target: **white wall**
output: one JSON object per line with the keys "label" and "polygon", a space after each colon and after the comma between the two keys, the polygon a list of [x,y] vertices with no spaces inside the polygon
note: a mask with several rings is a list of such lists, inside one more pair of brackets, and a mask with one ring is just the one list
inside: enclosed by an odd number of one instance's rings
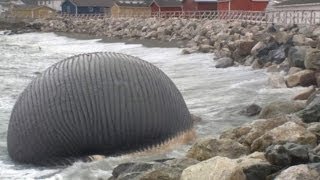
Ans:
{"label": "white wall", "polygon": [[59,11],[63,10],[61,9],[61,5],[63,2],[63,0],[45,0],[41,1],[38,1],[38,5],[43,5],[49,7],[58,11]]}

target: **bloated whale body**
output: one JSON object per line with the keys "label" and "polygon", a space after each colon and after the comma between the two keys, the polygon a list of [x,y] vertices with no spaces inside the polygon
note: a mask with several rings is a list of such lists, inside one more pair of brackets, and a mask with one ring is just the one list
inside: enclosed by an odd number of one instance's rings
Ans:
{"label": "bloated whale body", "polygon": [[114,53],[92,53],[79,55],[66,59],[50,67],[40,76],[31,82],[19,97],[13,109],[9,124],[7,139],[9,156],[15,161],[22,163],[43,164],[65,158],[74,157],[81,157],[94,154],[113,155],[142,149],[159,144],[192,128],[192,121],[189,111],[181,94],[172,81],[160,70],[151,64],[136,57]]}

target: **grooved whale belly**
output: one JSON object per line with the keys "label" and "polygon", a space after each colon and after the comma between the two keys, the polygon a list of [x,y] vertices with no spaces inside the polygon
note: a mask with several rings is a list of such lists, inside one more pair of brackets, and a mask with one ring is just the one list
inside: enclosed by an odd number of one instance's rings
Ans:
{"label": "grooved whale belly", "polygon": [[40,76],[31,82],[19,97],[13,109],[9,124],[7,139],[9,155],[13,160],[23,163],[30,163],[35,164],[52,161],[56,159],[72,157],[78,157],[95,154],[113,155],[126,152],[138,150],[161,143],[175,136],[188,130],[193,126],[190,114],[181,94],[174,84],[161,70],[149,63],[138,58],[126,55],[114,53],[93,53],[75,56],[62,61],[50,67]]}

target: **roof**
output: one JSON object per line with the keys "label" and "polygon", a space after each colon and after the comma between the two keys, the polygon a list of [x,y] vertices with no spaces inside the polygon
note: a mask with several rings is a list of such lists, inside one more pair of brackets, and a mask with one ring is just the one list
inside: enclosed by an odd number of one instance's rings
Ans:
{"label": "roof", "polygon": [[115,1],[115,4],[119,6],[135,7],[149,7],[152,1],[150,0],[119,0]]}
{"label": "roof", "polygon": [[155,0],[152,2],[155,2],[158,6],[163,7],[181,7],[182,5],[182,0]]}
{"label": "roof", "polygon": [[55,11],[55,10],[49,7],[45,6],[31,5],[15,5],[14,8],[20,10],[18,9],[29,10],[33,10],[41,8],[49,9]]}
{"label": "roof", "polygon": [[304,4],[316,3],[320,3],[320,0],[286,0],[284,1],[279,3],[275,3],[275,6],[289,5]]}
{"label": "roof", "polygon": [[196,2],[217,2],[219,0],[193,0]]}
{"label": "roof", "polygon": [[78,6],[85,6],[100,7],[112,7],[113,3],[113,0],[68,0],[71,2],[77,5]]}

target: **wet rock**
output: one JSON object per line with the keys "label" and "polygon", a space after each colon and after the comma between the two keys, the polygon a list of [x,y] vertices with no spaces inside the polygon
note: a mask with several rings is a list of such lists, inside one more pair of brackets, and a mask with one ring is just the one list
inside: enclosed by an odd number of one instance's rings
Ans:
{"label": "wet rock", "polygon": [[233,59],[228,57],[223,57],[225,58],[221,58],[216,61],[216,63],[215,67],[218,68],[225,68],[230,67],[234,65],[234,63]]}
{"label": "wet rock", "polygon": [[202,139],[195,143],[187,153],[187,157],[196,159],[200,161],[203,161],[211,158],[217,156],[219,156],[231,158],[237,158],[243,155],[249,154],[249,150],[247,146],[242,145],[236,141],[229,139]]}
{"label": "wet rock", "polygon": [[245,180],[246,178],[245,174],[243,173],[242,169],[235,161],[225,157],[221,157],[217,156],[217,157],[212,158],[189,167],[184,170],[181,176],[181,180],[195,180],[193,179],[202,180],[214,179],[233,180]]}
{"label": "wet rock", "polygon": [[296,143],[304,145],[309,145],[313,147],[315,147],[317,143],[317,136],[310,132],[304,127],[294,122],[288,122],[271,130],[267,132],[262,136],[255,140],[254,141],[251,146],[251,151],[263,151],[269,146],[272,144],[277,144],[283,142],[289,142]]}
{"label": "wet rock", "polygon": [[131,163],[126,163],[118,165],[117,167],[113,169],[112,176],[113,174],[113,179],[138,179],[140,178],[142,173],[158,168],[162,167],[164,166],[160,163],[154,163],[156,162],[150,163],[144,163],[140,162],[136,163],[130,162]]}
{"label": "wet rock", "polygon": [[191,54],[197,52],[198,48],[197,50],[197,47],[193,47],[195,48],[186,48],[182,50],[182,54]]}
{"label": "wet rock", "polygon": [[171,160],[166,162],[167,166],[158,168],[158,169],[153,170],[142,175],[140,179],[143,180],[157,180],[161,179],[170,180],[179,180],[181,176],[183,170],[190,166],[197,164],[199,161],[192,159],[184,158],[186,159],[177,159]]}
{"label": "wet rock", "polygon": [[191,118],[194,123],[197,123],[202,121],[202,118],[199,116],[192,114],[191,113]]}
{"label": "wet rock", "polygon": [[294,46],[289,49],[288,56],[288,60],[291,67],[298,67],[304,69],[305,67],[304,63],[306,55],[307,49],[306,47],[302,46]]}
{"label": "wet rock", "polygon": [[258,59],[255,59],[254,62],[253,62],[251,67],[254,69],[260,69],[264,66],[263,65]]}
{"label": "wet rock", "polygon": [[292,75],[303,70],[303,69],[296,67],[291,67],[288,72],[288,75]]}
{"label": "wet rock", "polygon": [[273,118],[282,115],[289,114],[297,112],[301,110],[305,107],[305,103],[300,101],[275,101],[277,102],[273,102],[263,108],[259,115],[259,118],[262,119]]}
{"label": "wet rock", "polygon": [[311,70],[302,70],[304,71],[300,71],[292,75],[289,75],[286,80],[286,83],[288,87],[302,86],[307,87],[312,85],[316,85],[316,83],[315,72]]}
{"label": "wet rock", "polygon": [[293,99],[294,100],[307,100],[316,90],[314,86],[312,86],[310,87],[296,95]]}
{"label": "wet rock", "polygon": [[241,115],[244,115],[249,117],[254,116],[259,114],[261,110],[261,107],[256,104],[252,104],[246,107],[241,111],[240,112]]}
{"label": "wet rock", "polygon": [[319,178],[320,176],[320,163],[315,163],[317,164],[304,164],[290,167],[281,172],[278,176],[276,176],[275,180],[315,180]]}
{"label": "wet rock", "polygon": [[320,50],[318,49],[314,49],[309,51],[308,51],[306,55],[305,64],[305,66],[307,69],[320,70]]}
{"label": "wet rock", "polygon": [[315,92],[309,99],[307,103],[307,106],[302,110],[297,113],[298,116],[302,118],[304,122],[308,123],[315,122],[320,122],[320,93]]}
{"label": "wet rock", "polygon": [[279,73],[274,73],[270,75],[269,74],[268,83],[272,88],[286,88],[286,85],[284,77]]}
{"label": "wet rock", "polygon": [[201,45],[200,44],[199,51],[203,53],[209,53],[212,49],[213,51],[214,47],[210,45]]}

